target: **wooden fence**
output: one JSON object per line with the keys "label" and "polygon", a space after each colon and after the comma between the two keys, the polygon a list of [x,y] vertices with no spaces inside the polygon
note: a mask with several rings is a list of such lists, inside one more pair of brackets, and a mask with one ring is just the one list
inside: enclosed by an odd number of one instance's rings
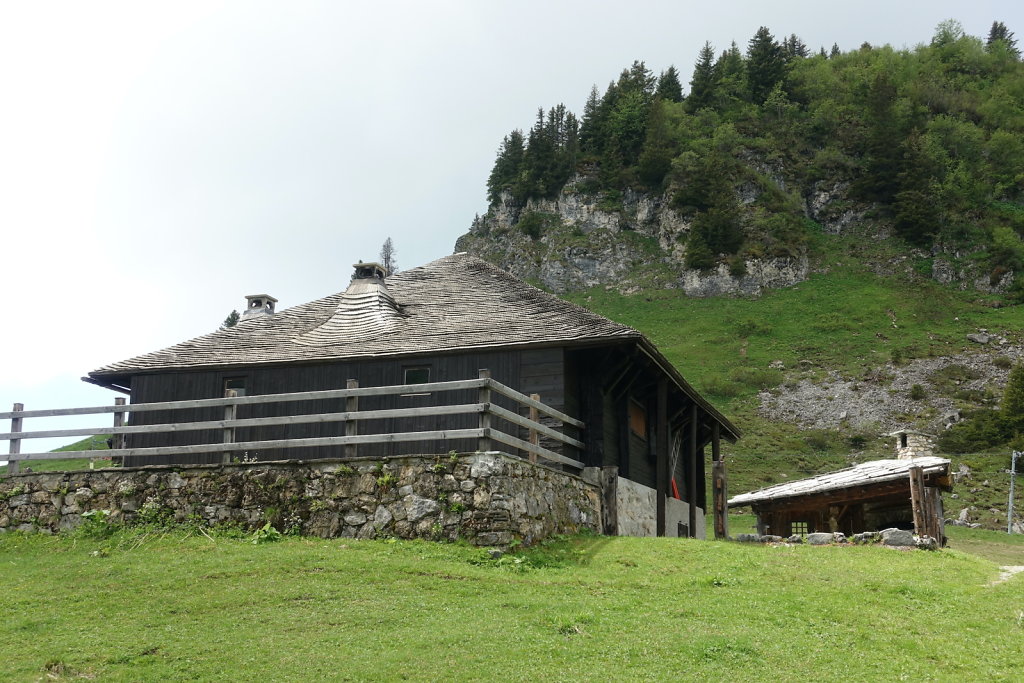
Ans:
{"label": "wooden fence", "polygon": [[[527,396],[492,379],[488,370],[481,370],[477,379],[419,384],[360,388],[355,380],[349,380],[346,389],[246,396],[236,396],[233,390],[224,398],[133,404],[126,404],[124,398],[117,398],[112,406],[40,410],[25,410],[22,404],[14,404],[14,411],[0,413],[0,419],[11,419],[11,432],[0,434],[0,440],[9,440],[8,474],[16,474],[23,461],[93,457],[172,456],[219,453],[226,464],[238,453],[262,449],[282,449],[323,446],[338,446],[346,458],[356,457],[359,445],[434,440],[477,440],[477,451],[490,451],[495,443],[525,451],[532,462],[539,458],[582,470],[583,462],[539,445],[541,434],[573,449],[583,449],[582,442],[540,422],[540,415],[545,415],[561,423],[582,430],[584,423],[542,403],[537,395]],[[359,397],[468,390],[477,389],[477,403],[359,411]],[[443,429],[359,435],[358,424],[362,420],[434,417],[441,423],[444,416],[475,414],[479,415],[477,428]],[[292,438],[235,442],[235,430],[240,428],[344,422],[346,435],[311,438]],[[290,403],[320,399],[345,399],[345,410],[341,412],[236,419],[237,405]],[[113,447],[106,451],[65,451],[53,453],[21,453],[22,440],[37,438],[91,436],[99,433],[112,434]],[[222,429],[222,442],[193,445],[126,448],[126,436],[135,434],[175,433],[211,429]],[[225,418],[218,420],[131,426],[126,418],[128,413],[205,408],[223,407]],[[28,431],[23,430],[24,419],[113,413],[113,427]],[[492,416],[528,430],[530,438],[524,439],[496,428],[492,423]],[[492,392],[510,399],[522,409],[529,409],[529,418],[492,403]]]}

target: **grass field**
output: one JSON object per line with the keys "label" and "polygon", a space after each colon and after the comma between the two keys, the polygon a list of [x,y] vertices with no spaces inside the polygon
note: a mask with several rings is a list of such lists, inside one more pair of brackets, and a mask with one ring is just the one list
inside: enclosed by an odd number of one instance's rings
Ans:
{"label": "grass field", "polygon": [[[4,567],[0,656],[7,681],[94,678],[105,680],[640,680],[1011,680],[1019,677],[1024,599],[1024,577],[986,588],[998,573],[995,563],[965,551],[904,552],[878,547],[768,547],[677,539],[587,538],[562,540],[527,553],[492,560],[478,548],[430,543],[289,538],[256,546],[247,539],[138,529],[103,538],[7,535],[0,537],[0,566]],[[1021,557],[1024,546],[1003,544],[1003,552]],[[972,542],[995,544],[994,540],[976,532]]]}

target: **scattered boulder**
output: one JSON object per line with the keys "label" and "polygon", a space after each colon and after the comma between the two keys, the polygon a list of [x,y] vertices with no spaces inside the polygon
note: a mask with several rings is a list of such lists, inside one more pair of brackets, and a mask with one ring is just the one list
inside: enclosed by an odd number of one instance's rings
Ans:
{"label": "scattered boulder", "polygon": [[939,543],[935,538],[926,535],[918,538],[916,542],[916,548],[924,550],[939,550]]}
{"label": "scattered boulder", "polygon": [[914,547],[916,543],[912,531],[893,528],[882,530],[881,535],[882,541],[884,545],[896,547]]}
{"label": "scattered boulder", "polygon": [[881,536],[880,532],[874,531],[867,531],[865,532],[859,533],[852,536],[852,542],[856,544],[867,544],[876,543],[880,540]]}
{"label": "scattered boulder", "polygon": [[834,535],[835,534],[822,532],[808,534],[807,539],[808,544],[813,545],[827,545],[831,543],[835,540]]}
{"label": "scattered boulder", "polygon": [[798,534],[792,534],[787,540],[788,543],[795,544],[803,544],[803,537]]}
{"label": "scattered boulder", "polygon": [[990,335],[983,332],[967,334],[966,337],[968,340],[983,345],[988,344],[991,339]]}

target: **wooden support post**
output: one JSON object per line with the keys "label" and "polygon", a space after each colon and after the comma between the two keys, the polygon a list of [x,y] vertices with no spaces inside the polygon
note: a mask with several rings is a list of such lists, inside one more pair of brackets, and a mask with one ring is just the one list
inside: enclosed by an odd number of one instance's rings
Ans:
{"label": "wooden support post", "polygon": [[[111,448],[116,449],[123,449],[126,445],[126,435],[114,433],[112,437],[111,442]],[[119,411],[113,413],[113,426],[115,430],[123,426],[125,422],[124,417],[126,413]],[[125,397],[117,397],[114,402],[116,406],[124,406],[126,402]],[[93,459],[90,457],[90,469],[93,469]]]}
{"label": "wooden support post", "polygon": [[658,537],[666,535],[667,519],[667,498],[670,494],[669,470],[670,460],[669,446],[668,401],[668,380],[663,378],[658,381],[656,399],[656,420],[655,424],[656,436],[655,452],[656,472],[656,532]]}
{"label": "wooden support post", "polygon": [[[356,436],[358,433],[358,420],[345,420],[345,436]],[[358,412],[358,396],[350,396],[346,398],[345,408],[346,412]],[[344,448],[344,454],[346,458],[353,458],[357,457],[357,446],[354,444],[347,444]],[[355,389],[359,387],[359,382],[355,379],[347,379],[346,386],[347,389]]]}
{"label": "wooden support post", "polygon": [[[235,420],[237,413],[237,405],[230,404],[224,407],[224,420]],[[228,444],[234,442],[234,428],[224,428],[222,442]],[[226,451],[222,453],[221,464],[227,464],[231,463],[232,457],[232,452]],[[225,391],[225,398],[233,398],[237,397],[237,390],[233,389],[229,389]]]}
{"label": "wooden support post", "polygon": [[[697,537],[697,514],[696,510],[697,496],[697,455],[698,405],[694,402],[691,406],[691,412],[689,424],[689,435],[687,451],[687,489],[688,519],[690,537]],[[705,486],[705,482],[700,482],[701,486]]]}
{"label": "wooden support post", "polygon": [[[529,435],[528,439],[531,444],[535,445],[539,445],[539,435],[537,430],[532,427],[529,431]],[[533,422],[539,422],[539,410],[534,406],[529,406],[529,419]],[[529,452],[529,460],[532,464],[537,462],[537,455],[533,452]],[[535,393],[530,395],[530,398],[538,402],[542,399],[539,394]]]}
{"label": "wooden support post", "polygon": [[[479,416],[479,428],[485,430],[484,435],[478,438],[477,450],[480,452],[486,452],[492,450],[492,442],[489,435],[489,431],[492,425],[492,418],[490,410],[483,410]],[[486,384],[478,390],[478,403],[483,404],[490,404],[492,397],[492,392],[489,384]],[[491,379],[491,371],[488,369],[479,369],[479,379]]]}
{"label": "wooden support post", "polygon": [[909,476],[911,500],[915,533],[919,535],[927,535],[927,530],[926,514],[924,497],[923,476],[922,468],[918,466],[913,466],[909,468]]}
{"label": "wooden support post", "polygon": [[727,476],[725,464],[720,458],[712,461],[713,498],[712,502],[714,513],[714,533],[716,540],[729,539],[728,526],[727,493]]}
{"label": "wooden support post", "polygon": [[[14,457],[8,457],[7,474],[18,474],[20,466],[18,461]],[[11,433],[15,433],[23,431],[22,427],[23,423],[23,418],[14,416],[11,420]],[[11,456],[15,456],[20,454],[20,449],[21,439],[11,439],[9,445],[9,452]],[[13,403],[13,412],[19,412],[24,410],[24,405],[20,403]]]}

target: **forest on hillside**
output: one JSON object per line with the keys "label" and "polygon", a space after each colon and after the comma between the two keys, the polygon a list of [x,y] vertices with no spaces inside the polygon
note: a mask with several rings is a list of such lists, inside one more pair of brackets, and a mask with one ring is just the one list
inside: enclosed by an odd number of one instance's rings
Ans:
{"label": "forest on hillside", "polygon": [[[687,267],[709,268],[723,261],[799,253],[807,237],[806,198],[814,187],[833,187],[851,202],[870,207],[872,218],[915,247],[966,248],[984,262],[993,278],[1024,268],[1024,68],[1013,32],[996,20],[985,38],[967,35],[958,21],[942,21],[928,43],[902,50],[865,43],[853,51],[811,50],[796,34],[779,40],[762,26],[742,50],[735,42],[720,52],[707,42],[698,54],[686,89],[675,66],[656,75],[641,61],[634,62],[602,92],[593,86],[580,117],[561,104],[541,111],[529,131],[514,130],[504,137],[487,184],[489,204],[525,205],[529,200],[555,198],[571,180],[574,191],[600,196],[602,208],[614,212],[628,191],[662,194],[693,223],[685,242]],[[743,202],[737,188],[753,183],[759,190],[755,200]],[[521,228],[537,239],[544,227],[524,220]]]}

